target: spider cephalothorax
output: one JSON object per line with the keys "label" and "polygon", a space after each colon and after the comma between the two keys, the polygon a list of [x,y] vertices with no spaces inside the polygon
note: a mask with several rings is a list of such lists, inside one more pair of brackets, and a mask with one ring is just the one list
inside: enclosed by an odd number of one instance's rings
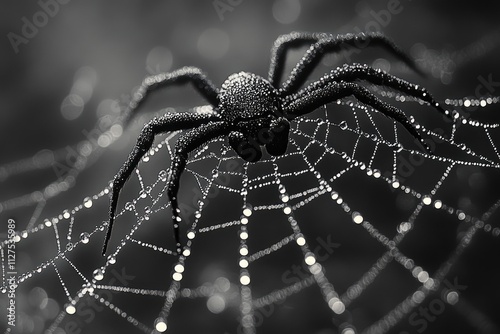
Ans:
{"label": "spider cephalothorax", "polygon": [[[203,144],[215,138],[225,136],[231,146],[240,157],[249,162],[256,162],[262,158],[262,145],[270,155],[277,156],[285,154],[287,147],[290,123],[294,119],[311,112],[323,105],[348,96],[353,96],[362,103],[370,106],[401,124],[428,150],[427,146],[413,122],[402,111],[382,101],[357,81],[364,81],[376,85],[382,85],[420,99],[430,104],[445,115],[450,116],[449,112],[443,109],[425,89],[367,65],[354,64],[335,69],[318,80],[300,89],[325,53],[340,51],[343,46],[380,46],[385,48],[418,72],[415,63],[389,39],[378,33],[335,35],[320,33],[292,33],[278,37],[272,50],[271,63],[267,79],[251,73],[243,72],[231,74],[218,90],[197,67],[185,67],[173,72],[161,74],[146,78],[131,102],[125,115],[125,124],[151,89],[170,84],[191,82],[213,107],[213,113],[190,112],[166,115],[152,120],[144,126],[134,148],[114,179],[111,194],[108,228],[103,248],[105,254],[114,221],[119,192],[146,152],[150,149],[157,134],[180,130],[189,130],[181,135],[175,145],[167,187],[167,194],[170,201],[177,252],[182,253],[179,232],[180,213],[177,200],[180,178],[188,159],[188,154]],[[311,44],[311,46],[295,67],[287,80],[280,86],[279,81],[283,71],[285,53],[288,48]]]}

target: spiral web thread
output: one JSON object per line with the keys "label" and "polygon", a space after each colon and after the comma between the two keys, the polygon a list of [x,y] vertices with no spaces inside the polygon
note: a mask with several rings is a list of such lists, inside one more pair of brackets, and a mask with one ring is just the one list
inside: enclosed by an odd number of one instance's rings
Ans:
{"label": "spiral web thread", "polygon": [[[209,298],[220,292],[220,286],[209,282],[197,287],[183,286],[183,273],[187,267],[199,235],[208,234],[215,238],[218,232],[228,229],[237,230],[239,263],[234,265],[239,271],[239,282],[230,282],[239,286],[240,327],[245,334],[257,332],[254,313],[262,307],[279,303],[311,286],[317,286],[334,317],[345,315],[351,306],[384,271],[390,262],[398,263],[419,286],[379,320],[360,330],[355,324],[343,319],[343,333],[385,333],[418,307],[432,293],[443,291],[449,305],[456,305],[460,292],[449,290],[441,284],[476,234],[483,233],[498,237],[500,233],[499,225],[489,221],[500,205],[500,198],[481,216],[473,216],[440,198],[439,192],[453,171],[462,166],[498,171],[500,167],[500,154],[494,138],[499,138],[499,124],[489,124],[457,115],[443,134],[418,124],[425,137],[437,139],[457,154],[436,152],[428,155],[401,137],[409,138],[397,124],[380,116],[379,112],[353,101],[346,99],[319,109],[313,114],[293,122],[288,153],[284,156],[266,159],[254,164],[243,164],[221,138],[200,148],[191,156],[183,178],[192,177],[202,195],[184,239],[189,241],[180,257],[172,249],[155,245],[136,237],[152,216],[171,217],[165,195],[168,170],[160,170],[154,182],[148,183],[143,171],[160,155],[171,154],[177,133],[167,135],[146,155],[133,177],[142,187],[136,198],[130,199],[118,210],[117,219],[131,212],[134,216],[134,224],[127,233],[116,246],[109,249],[112,255],[93,264],[93,271],[83,270],[77,263],[76,251],[99,252],[99,247],[90,246],[92,240],[101,243],[107,221],[96,223],[89,229],[88,215],[96,205],[108,202],[109,185],[72,208],[62,211],[58,216],[41,219],[44,205],[49,199],[57,197],[92,161],[96,161],[103,148],[89,150],[88,145],[79,146],[82,161],[63,179],[48,186],[43,194],[36,193],[1,203],[4,211],[37,203],[32,218],[13,240],[3,240],[0,250],[2,261],[2,299],[7,291],[5,260],[7,244],[14,242],[20,247],[43,232],[44,243],[55,249],[52,255],[19,274],[16,280],[20,287],[47,272],[55,274],[66,297],[65,307],[47,328],[47,333],[56,333],[65,319],[73,314],[84,297],[89,297],[117,314],[116,322],[123,318],[140,331],[147,333],[168,331],[171,309],[179,299]],[[304,226],[315,221],[301,221],[296,214],[317,200],[326,197],[345,214],[349,221],[386,250],[359,279],[341,292],[332,282],[332,276],[316,258],[309,241],[315,237],[303,233]],[[435,214],[445,212],[457,222],[468,223],[466,233],[461,234],[450,256],[433,272],[427,270],[399,249],[400,243],[411,234],[422,212],[431,210]],[[387,237],[377,227],[384,222],[371,222],[359,204],[351,204],[336,186],[337,182],[351,173],[363,175],[356,186],[362,186],[363,182],[375,182],[395,192],[402,192],[414,198],[416,203],[411,214],[397,225],[394,237]],[[120,254],[127,248],[138,246],[171,259],[171,275],[163,278],[165,284],[152,290],[132,285],[112,285],[100,284],[112,270],[128,259]],[[259,296],[252,292],[252,264],[276,252],[288,252],[295,247],[304,255],[297,262],[304,261],[310,273],[306,278]],[[431,187],[419,190],[397,177],[398,155],[416,156],[436,164],[442,172]],[[159,308],[156,321],[142,322],[127,310],[127,305],[110,303],[102,295],[106,291],[121,295],[152,296],[163,299],[163,307]],[[258,218],[276,212],[289,226],[288,233],[264,249],[250,249],[249,240],[260,236],[248,230]],[[209,196],[215,190],[235,195],[241,199],[242,209],[232,219],[216,222],[204,220],[204,211],[209,205],[221,205]],[[449,109],[466,104],[490,108],[499,102],[498,96],[475,99],[446,99],[445,104]],[[420,103],[419,109],[432,109],[417,99],[372,87],[380,96],[406,104]],[[480,149],[472,148],[461,135],[473,130],[487,138],[490,147]],[[273,201],[255,204],[252,193],[263,191],[273,194]],[[332,115],[339,107],[351,110],[351,118],[334,122]],[[303,177],[309,180],[300,191],[289,190],[289,186]],[[380,164],[378,156],[392,154],[392,165]],[[199,164],[214,166],[212,174],[200,173]],[[358,152],[369,143],[372,151],[367,157]],[[78,235],[73,231],[85,221],[85,230]],[[252,170],[263,166],[267,171],[256,175]],[[228,176],[232,181],[226,185],[217,181]],[[349,142],[348,147],[337,148],[337,142]],[[327,162],[330,172],[324,172],[320,165]],[[311,157],[309,151],[314,146],[319,153]],[[290,171],[289,166],[298,162],[301,167]],[[225,167],[231,163],[241,167],[229,170]],[[339,217],[331,217],[332,224],[341,223]],[[157,165],[164,165],[166,160],[162,157]],[[11,165],[3,170],[19,170]]]}

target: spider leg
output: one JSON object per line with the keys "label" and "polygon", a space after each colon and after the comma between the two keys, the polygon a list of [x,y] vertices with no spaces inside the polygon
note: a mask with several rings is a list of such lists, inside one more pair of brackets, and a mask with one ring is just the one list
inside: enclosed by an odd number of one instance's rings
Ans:
{"label": "spider leg", "polygon": [[382,101],[367,89],[354,83],[344,82],[331,82],[323,87],[315,88],[315,82],[298,93],[287,97],[283,101],[283,110],[290,119],[306,114],[313,111],[323,105],[345,97],[351,95],[361,102],[374,108],[403,125],[409,133],[419,141],[426,151],[430,152],[430,148],[425,142],[414,124],[402,111]]}
{"label": "spider leg", "polygon": [[317,88],[324,86],[333,81],[339,82],[343,81],[352,82],[358,80],[364,80],[377,85],[382,85],[399,91],[420,99],[428,103],[444,115],[450,118],[452,117],[450,112],[442,107],[425,88],[419,86],[394,76],[379,69],[375,69],[366,65],[358,64],[351,65],[344,65],[343,67],[333,70],[328,74],[319,79],[311,88]]}
{"label": "spider leg", "polygon": [[255,140],[250,140],[239,131],[231,131],[228,137],[228,140],[230,145],[240,157],[249,162],[256,162],[260,160],[262,156],[262,151],[259,144]]}
{"label": "spider leg", "polygon": [[268,75],[268,80],[274,88],[278,88],[279,81],[283,73],[285,60],[286,51],[290,48],[294,48],[299,47],[317,42],[318,40],[329,36],[333,36],[332,34],[322,33],[294,32],[282,35],[275,40],[271,53],[271,60]]}
{"label": "spider leg", "polygon": [[171,72],[154,75],[146,77],[137,91],[135,92],[124,113],[124,123],[126,126],[134,115],[134,111],[145,101],[149,93],[161,87],[173,84],[182,84],[187,82],[191,82],[199,93],[205,97],[212,106],[217,106],[219,102],[218,97],[218,90],[216,87],[199,68],[193,67],[183,67]]}
{"label": "spider leg", "polygon": [[325,54],[329,52],[336,52],[340,51],[343,45],[362,48],[370,46],[380,46],[386,49],[408,65],[413,70],[422,75],[424,74],[417,66],[413,59],[411,58],[390,39],[380,33],[361,33],[342,35],[336,37],[320,39],[309,48],[304,56],[296,65],[292,71],[288,80],[284,83],[280,89],[280,95],[285,96],[297,91],[300,85],[304,83],[312,72],[314,68],[320,61]]}
{"label": "spider leg", "polygon": [[280,156],[286,153],[287,148],[288,144],[288,139],[290,127],[290,123],[287,119],[283,117],[279,117],[278,119],[273,121],[270,130],[272,135],[270,142],[266,144],[266,149],[269,154],[275,156]]}
{"label": "spider leg", "polygon": [[180,211],[178,207],[177,195],[179,187],[181,175],[185,168],[188,158],[189,153],[204,143],[212,139],[228,134],[229,131],[226,123],[221,121],[201,125],[197,128],[195,128],[179,137],[176,144],[172,162],[171,172],[167,187],[167,193],[171,206],[174,232],[175,236],[177,253],[181,255],[181,245],[179,233],[179,223],[181,219],[179,215]]}
{"label": "spider leg", "polygon": [[118,203],[118,198],[121,190],[128,179],[137,166],[144,155],[151,147],[154,141],[154,137],[158,134],[166,132],[196,127],[208,122],[218,120],[215,116],[208,114],[196,114],[187,112],[176,114],[168,114],[159,118],[155,118],[145,125],[138,138],[135,146],[131,153],[114,178],[111,193],[109,215],[109,221],[102,251],[103,256],[106,252],[107,246],[110,238],[115,216],[116,207]]}

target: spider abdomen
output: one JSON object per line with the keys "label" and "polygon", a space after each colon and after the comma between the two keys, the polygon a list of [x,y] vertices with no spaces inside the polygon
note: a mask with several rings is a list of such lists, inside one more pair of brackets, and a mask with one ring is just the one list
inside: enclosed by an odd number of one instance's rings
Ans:
{"label": "spider abdomen", "polygon": [[274,114],[277,114],[279,110],[279,101],[276,89],[265,79],[257,75],[246,72],[240,72],[230,75],[222,85],[219,95],[219,104],[220,116],[222,120],[232,124],[242,121],[254,120],[260,118],[267,118]]}

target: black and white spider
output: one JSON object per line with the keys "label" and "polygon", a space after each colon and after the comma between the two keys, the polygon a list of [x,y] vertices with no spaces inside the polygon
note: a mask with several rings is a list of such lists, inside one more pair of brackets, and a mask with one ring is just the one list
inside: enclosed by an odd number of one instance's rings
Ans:
{"label": "black and white spider", "polygon": [[[201,145],[217,137],[226,136],[230,145],[240,157],[249,162],[256,162],[262,158],[261,146],[265,146],[268,153],[273,156],[284,155],[287,149],[290,121],[313,111],[324,104],[352,95],[358,100],[400,123],[429,151],[427,146],[413,122],[400,110],[380,100],[368,90],[355,82],[361,80],[374,84],[389,87],[427,102],[448,117],[450,113],[443,109],[425,89],[391,75],[381,70],[358,64],[347,65],[332,71],[306,87],[299,90],[325,53],[340,51],[343,46],[382,46],[414,70],[419,72],[413,60],[389,39],[380,33],[367,33],[340,35],[320,33],[302,33],[294,32],[280,37],[275,42],[271,54],[271,63],[267,79],[252,73],[242,72],[230,75],[224,82],[220,90],[196,67],[185,67],[173,72],[147,77],[129,105],[126,118],[137,108],[151,90],[165,85],[191,82],[213,107],[213,113],[198,113],[186,112],[166,115],[152,120],[145,125],[132,152],[115,177],[112,185],[108,225],[102,253],[105,254],[112,230],[119,193],[145,153],[150,149],[157,134],[179,130],[190,130],[180,136],[175,145],[167,188],[172,214],[177,253],[181,252],[179,229],[180,218],[177,197],[181,175],[185,168],[189,153]],[[279,82],[283,72],[285,55],[288,48],[301,46],[312,44],[295,67],[287,80],[280,87]]]}

